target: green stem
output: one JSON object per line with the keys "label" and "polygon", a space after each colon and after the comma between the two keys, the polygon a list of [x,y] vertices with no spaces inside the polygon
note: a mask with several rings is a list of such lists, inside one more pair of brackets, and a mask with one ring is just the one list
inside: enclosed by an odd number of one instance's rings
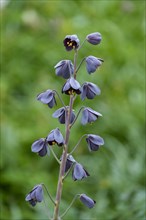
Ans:
{"label": "green stem", "polygon": [[49,146],[49,148],[54,157],[59,164],[61,164],[60,160],[58,159],[56,155],[51,146]]}
{"label": "green stem", "polygon": [[80,46],[79,46],[78,50],[80,50],[83,45],[86,41],[86,37]]}
{"label": "green stem", "polygon": [[66,210],[61,216],[61,218],[64,217],[71,207],[75,201],[80,195],[81,194],[76,194],[73,199],[69,206]]}
{"label": "green stem", "polygon": [[55,206],[55,202],[49,192],[45,185],[42,183],[42,184],[46,191],[50,199]]}
{"label": "green stem", "polygon": [[74,164],[73,162],[71,166],[63,178],[63,182],[65,179],[69,174],[71,170],[74,165]]}
{"label": "green stem", "polygon": [[73,149],[69,154],[70,155],[74,152],[83,138],[84,137],[88,135],[86,134],[84,134],[79,140],[76,145]]}
{"label": "green stem", "polygon": [[76,70],[76,74],[77,73],[83,62],[86,58],[85,56],[81,61]]}
{"label": "green stem", "polygon": [[75,50],[74,59],[74,79],[76,79],[76,75],[77,71],[76,73],[77,60],[78,50]]}
{"label": "green stem", "polygon": [[71,128],[77,119],[82,109],[86,107],[82,106],[78,112],[74,120],[70,126],[70,128]]}
{"label": "green stem", "polygon": [[60,101],[65,108],[66,108],[66,106],[63,101],[62,99],[56,90],[53,90],[57,95]]}

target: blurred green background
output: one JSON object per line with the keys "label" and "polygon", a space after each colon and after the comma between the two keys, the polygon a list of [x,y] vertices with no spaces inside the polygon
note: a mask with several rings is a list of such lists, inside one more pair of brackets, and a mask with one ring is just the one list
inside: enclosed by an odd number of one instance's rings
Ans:
{"label": "blurred green background", "polygon": [[[92,0],[50,1],[36,0],[32,1],[12,0],[1,9],[2,18],[1,23],[2,66],[1,85],[1,192],[1,220],[47,219],[47,210],[51,212],[52,205],[45,193],[46,209],[42,203],[33,208],[25,201],[25,195],[37,184],[43,182],[48,188],[51,194],[55,197],[58,168],[53,156],[41,158],[31,152],[31,145],[35,140],[46,136],[52,129],[59,127],[64,135],[64,126],[59,124],[57,120],[51,117],[54,111],[62,106],[57,98],[58,105],[52,109],[50,109],[36,100],[37,94],[48,89],[56,89],[59,93],[64,82],[62,78],[55,76],[54,67],[60,60],[67,59],[73,60],[73,52],[66,52],[62,42],[65,36],[69,34],[77,34],[82,43],[87,34],[98,31],[102,34],[102,44],[94,46],[86,42],[79,54],[78,59],[78,64],[84,56],[93,55],[104,59],[104,63],[96,73],[90,75],[86,74],[85,64],[83,64],[78,74],[78,80],[81,84],[85,81],[90,81],[96,83],[102,91],[101,95],[92,100],[86,100],[82,104],[79,97],[74,107],[76,113],[81,105],[89,106],[103,114],[101,118],[91,125],[81,126],[79,118],[72,130],[70,140],[70,150],[74,147],[80,137],[85,133],[97,134],[104,138],[106,144],[97,152],[89,153],[84,139],[77,150],[73,155],[77,161],[84,165],[91,176],[81,181],[72,182],[71,174],[65,181],[61,208],[62,212],[71,201],[74,195],[78,193],[85,193],[97,202],[95,207],[90,210],[82,205],[80,201],[76,201],[74,205],[64,219],[69,220],[145,220],[145,187],[144,183],[145,171],[144,158],[145,154],[144,145],[145,134],[144,121],[144,53],[144,1]],[[53,148],[59,157],[61,154],[61,148]],[[67,105],[69,96],[61,95]]]}

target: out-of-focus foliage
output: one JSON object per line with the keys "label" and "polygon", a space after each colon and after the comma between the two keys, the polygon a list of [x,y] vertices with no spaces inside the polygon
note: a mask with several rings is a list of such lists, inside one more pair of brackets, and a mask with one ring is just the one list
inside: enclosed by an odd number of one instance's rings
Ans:
{"label": "out-of-focus foliage", "polygon": [[[97,134],[104,138],[106,144],[97,152],[88,152],[85,140],[81,142],[80,146],[74,154],[75,159],[85,166],[85,167],[92,176],[80,182],[73,182],[69,176],[64,186],[61,210],[66,208],[76,193],[85,193],[97,202],[95,208],[90,210],[83,206],[80,201],[76,201],[73,207],[66,216],[65,220],[84,219],[109,220],[144,220],[145,191],[144,186],[144,139],[145,135],[144,126],[144,1],[97,0],[85,1],[76,0],[68,1],[36,1],[10,0],[6,7],[1,8],[2,17],[1,22],[2,67],[1,84],[1,173],[1,219],[5,220],[40,219],[47,220],[47,212],[43,204],[37,204],[36,208],[31,208],[24,200],[26,194],[37,184],[43,182],[54,197],[58,172],[58,167],[53,156],[42,158],[31,152],[31,145],[35,140],[46,136],[52,129],[59,127],[64,135],[64,125],[60,125],[57,119],[50,117],[56,109],[62,107],[58,99],[57,107],[50,109],[36,100],[37,94],[48,89],[56,89],[59,93],[64,82],[62,78],[55,76],[54,67],[60,60],[67,59],[73,60],[73,52],[66,52],[62,42],[66,34],[77,34],[82,42],[88,33],[99,31],[103,38],[100,45],[94,46],[86,42],[78,57],[78,63],[83,57],[91,55],[103,58],[105,62],[97,72],[89,76],[86,72],[85,62],[78,73],[78,79],[81,84],[86,80],[93,82],[101,88],[101,95],[92,100],[86,100],[82,103],[78,97],[75,107],[76,113],[82,104],[90,107],[102,113],[103,117],[91,125],[82,126],[79,119],[72,129],[70,144],[70,150],[74,147],[80,137],[85,133]],[[46,194],[47,210],[53,207]],[[60,156],[61,148],[55,148],[56,153]],[[69,97],[63,94],[66,105]]]}

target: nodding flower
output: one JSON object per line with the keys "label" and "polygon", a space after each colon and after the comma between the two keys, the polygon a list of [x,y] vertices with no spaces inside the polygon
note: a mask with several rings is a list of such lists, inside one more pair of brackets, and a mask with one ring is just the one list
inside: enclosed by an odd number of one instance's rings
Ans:
{"label": "nodding flower", "polygon": [[67,51],[71,51],[73,49],[77,49],[79,46],[79,42],[80,42],[78,37],[76,36],[78,35],[67,35],[64,40],[63,42],[65,47]]}
{"label": "nodding flower", "polygon": [[74,70],[74,67],[71,61],[69,60],[62,60],[56,64],[54,68],[55,68],[55,72],[57,76],[60,76],[66,79],[71,78],[69,77],[73,74]]}
{"label": "nodding flower", "polygon": [[93,208],[96,203],[96,201],[92,199],[85,194],[81,194],[80,196],[80,200],[83,204],[89,208]]}
{"label": "nodding flower", "polygon": [[89,99],[93,99],[96,95],[100,95],[101,92],[98,86],[93,83],[89,82],[85,82],[82,86],[82,88],[81,99],[84,100],[85,98]]}
{"label": "nodding flower", "polygon": [[41,184],[37,185],[29,192],[29,195],[28,193],[25,199],[25,201],[27,201],[33,206],[34,206],[38,203],[36,202],[42,202],[43,198],[43,192],[42,185]]}
{"label": "nodding flower", "polygon": [[53,145],[58,144],[56,145],[60,146],[64,145],[64,140],[63,136],[60,131],[59,128],[55,128],[57,129],[53,129],[48,135],[46,139],[49,145]]}
{"label": "nodding flower", "polygon": [[62,93],[64,93],[68,95],[79,94],[81,94],[81,87],[78,81],[76,80],[72,77],[71,78],[67,80],[65,84],[64,84],[62,89]]}
{"label": "nodding flower", "polygon": [[44,104],[47,104],[51,109],[56,103],[55,96],[55,92],[49,89],[47,90],[46,91],[39,94],[38,93],[37,100],[38,100]]}
{"label": "nodding flower", "polygon": [[101,114],[100,113],[95,111],[92,109],[88,107],[85,107],[82,113],[81,123],[84,125],[88,123],[95,122],[93,121],[97,120],[98,116],[99,117],[103,115]]}
{"label": "nodding flower", "polygon": [[85,60],[86,62],[86,69],[89,74],[94,73],[102,64],[103,61],[104,63],[103,59],[95,57],[96,56],[88,56],[88,58],[87,56]]}
{"label": "nodding flower", "polygon": [[94,45],[96,45],[100,43],[102,39],[101,34],[98,32],[94,32],[96,33],[92,33],[86,36],[86,40],[90,43]]}

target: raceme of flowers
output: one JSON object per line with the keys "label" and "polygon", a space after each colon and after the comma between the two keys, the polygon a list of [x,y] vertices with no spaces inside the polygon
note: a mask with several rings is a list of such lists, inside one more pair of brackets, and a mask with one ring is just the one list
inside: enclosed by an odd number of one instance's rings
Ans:
{"label": "raceme of flowers", "polygon": [[[52,197],[44,184],[39,184],[35,185],[31,191],[27,194],[25,200],[34,206],[44,200],[44,188],[54,205],[54,212],[53,217],[49,215],[49,219],[55,220],[62,219],[66,214],[73,203],[78,197],[82,204],[89,208],[93,208],[96,204],[95,200],[89,197],[84,193],[78,194],[74,197],[70,205],[62,215],[60,212],[59,207],[61,202],[62,194],[63,183],[68,176],[71,170],[72,174],[72,179],[75,181],[80,181],[90,176],[84,165],[74,159],[73,155],[77,147],[80,147],[80,142],[85,136],[88,150],[94,152],[99,150],[102,145],[104,145],[104,141],[103,138],[96,134],[83,134],[83,135],[76,145],[71,147],[70,139],[70,135],[71,129],[74,124],[78,118],[81,113],[81,124],[85,126],[85,125],[89,123],[93,123],[103,115],[96,110],[89,107],[82,105],[82,102],[86,99],[90,100],[94,99],[101,94],[101,90],[97,85],[92,82],[85,82],[81,85],[77,78],[81,65],[85,64],[85,68],[88,74],[92,74],[96,72],[100,68],[103,63],[103,59],[96,57],[92,55],[89,55],[81,60],[77,67],[77,60],[79,52],[85,43],[85,42],[89,43],[93,45],[97,45],[101,43],[102,37],[99,32],[93,32],[95,33],[88,34],[82,44],[80,44],[80,40],[76,34],[66,36],[63,41],[63,44],[67,52],[68,51],[74,51],[74,63],[70,60],[62,60],[57,63],[54,67],[56,76],[63,77],[65,81],[60,92],[62,93],[62,96],[67,95],[69,100],[69,104],[65,105],[63,100],[60,94],[56,89],[48,89],[42,92],[37,95],[37,100],[46,105],[50,108],[56,108],[58,100],[61,102],[62,106],[54,111],[52,117],[56,118],[60,124],[64,125],[65,130],[63,133],[58,127],[51,130],[46,137],[39,138],[33,142],[31,147],[31,151],[37,154],[41,157],[53,155],[56,160],[59,164],[59,174],[57,187],[56,191],[55,200]],[[81,109],[77,112],[73,109],[75,101],[79,97],[81,102]],[[59,160],[54,150],[53,150],[57,145],[60,149],[60,158]]]}

